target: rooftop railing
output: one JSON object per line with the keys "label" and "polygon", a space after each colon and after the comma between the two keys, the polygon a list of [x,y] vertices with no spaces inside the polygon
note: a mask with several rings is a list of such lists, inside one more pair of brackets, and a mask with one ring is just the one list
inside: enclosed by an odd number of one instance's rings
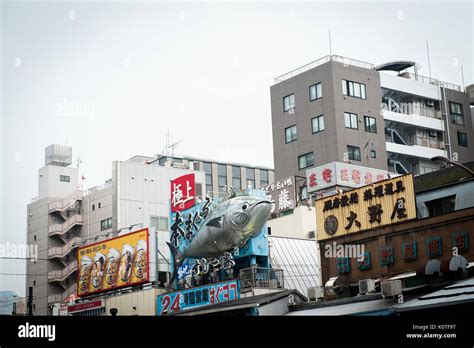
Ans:
{"label": "rooftop railing", "polygon": [[440,85],[443,87],[461,92],[463,92],[463,88],[461,86],[454,84],[442,81],[436,79],[421,75],[412,73],[410,72],[403,72],[398,75],[400,77],[420,81],[424,83],[428,83],[434,85]]}
{"label": "rooftop railing", "polygon": [[275,84],[286,80],[300,74],[330,61],[335,61],[347,65],[355,66],[367,69],[371,69],[375,66],[373,64],[353,59],[337,55],[328,55],[323,57],[288,72],[282,75],[275,78],[274,79]]}
{"label": "rooftop railing", "polygon": [[[288,72],[273,79],[275,84],[276,84],[291,78],[309,70],[331,61],[335,61],[343,64],[349,66],[354,66],[366,69],[372,69],[375,67],[374,64],[350,58],[345,57],[338,55],[328,55],[323,57],[299,67]],[[446,88],[462,92],[465,90],[461,86],[417,74],[418,75],[408,72],[402,72],[397,76],[401,77],[418,80],[419,81],[436,85],[440,85]]]}

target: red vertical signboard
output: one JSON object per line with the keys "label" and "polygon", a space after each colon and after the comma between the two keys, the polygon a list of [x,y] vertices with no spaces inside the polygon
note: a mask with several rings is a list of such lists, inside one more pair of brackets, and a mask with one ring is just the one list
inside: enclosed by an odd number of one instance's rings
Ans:
{"label": "red vertical signboard", "polygon": [[186,174],[171,181],[171,198],[171,211],[174,212],[185,210],[190,208],[195,205],[195,174]]}

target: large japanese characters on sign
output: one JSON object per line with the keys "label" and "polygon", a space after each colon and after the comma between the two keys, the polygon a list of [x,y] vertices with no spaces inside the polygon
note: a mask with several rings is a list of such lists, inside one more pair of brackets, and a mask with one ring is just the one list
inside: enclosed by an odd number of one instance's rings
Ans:
{"label": "large japanese characters on sign", "polygon": [[175,283],[175,288],[183,287],[188,277],[194,277],[204,281],[210,280],[214,282],[224,274],[233,273],[233,269],[236,263],[233,259],[248,256],[250,252],[253,255],[264,256],[268,255],[268,249],[267,232],[264,226],[270,214],[271,204],[266,200],[264,191],[255,191],[251,197],[247,195],[213,199],[207,197],[203,200],[197,200],[197,204],[188,209],[174,212],[170,211],[170,239],[171,265],[173,270],[171,283]]}
{"label": "large japanese characters on sign", "polygon": [[318,239],[322,240],[337,236],[361,231],[377,227],[405,221],[416,218],[416,205],[415,200],[412,174],[406,175],[374,183],[360,188],[323,198],[316,201],[316,212]]}
{"label": "large japanese characters on sign", "polygon": [[88,245],[78,249],[77,259],[79,276],[78,274],[77,295],[82,296],[124,287],[142,283],[149,281],[149,230],[147,228],[142,230],[104,241]]}
{"label": "large japanese characters on sign", "polygon": [[167,293],[157,297],[157,315],[162,315],[175,313],[197,307],[218,303],[225,302],[231,300],[238,299],[240,295],[239,286],[239,281],[233,280],[189,289]]}
{"label": "large japanese characters on sign", "polygon": [[272,202],[272,213],[277,214],[289,210],[296,208],[295,189],[295,176],[290,177],[276,182],[266,186],[262,188],[266,193],[268,200]]}
{"label": "large japanese characters on sign", "polygon": [[173,212],[182,211],[190,208],[195,205],[195,174],[187,174],[177,178],[171,181],[171,211]]}
{"label": "large japanese characters on sign", "polygon": [[390,177],[388,172],[384,170],[376,169],[339,162],[333,162],[331,163],[306,170],[307,186],[308,192],[312,192],[337,185],[339,186],[352,187],[354,188],[372,184],[372,183],[384,180]]}

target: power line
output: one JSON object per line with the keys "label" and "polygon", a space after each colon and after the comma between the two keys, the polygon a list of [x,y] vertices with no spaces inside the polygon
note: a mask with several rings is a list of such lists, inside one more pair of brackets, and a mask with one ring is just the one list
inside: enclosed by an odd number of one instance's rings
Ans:
{"label": "power line", "polygon": [[35,261],[39,260],[42,261],[46,261],[50,259],[35,258],[31,257],[32,258],[26,258],[10,257],[0,257],[0,259],[4,259],[19,260],[26,260]]}

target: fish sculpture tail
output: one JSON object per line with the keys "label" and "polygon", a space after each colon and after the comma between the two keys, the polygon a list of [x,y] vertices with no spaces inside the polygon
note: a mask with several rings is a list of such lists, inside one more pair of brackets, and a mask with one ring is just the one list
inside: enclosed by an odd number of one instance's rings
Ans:
{"label": "fish sculpture tail", "polygon": [[170,242],[166,242],[169,248],[173,258],[173,272],[171,280],[171,284],[176,279],[178,270],[185,258],[185,253],[182,252]]}

